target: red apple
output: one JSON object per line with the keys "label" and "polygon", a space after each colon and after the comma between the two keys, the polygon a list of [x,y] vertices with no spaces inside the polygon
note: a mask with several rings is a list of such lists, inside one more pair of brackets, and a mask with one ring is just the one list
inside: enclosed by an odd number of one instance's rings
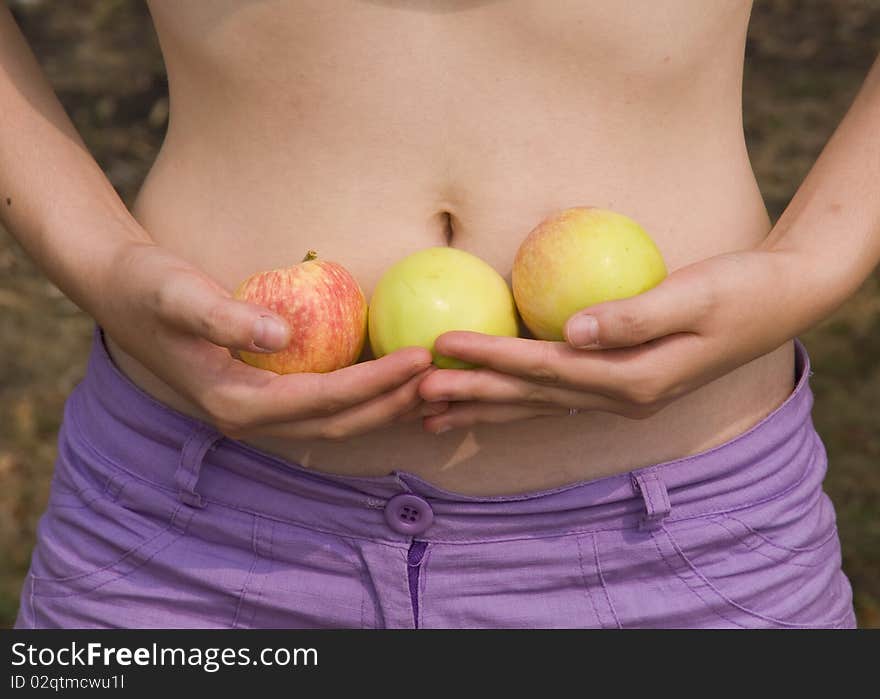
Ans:
{"label": "red apple", "polygon": [[291,341],[285,349],[271,354],[240,352],[240,359],[253,366],[282,374],[302,372],[330,372],[355,363],[364,347],[367,323],[367,304],[364,294],[353,276],[341,264],[317,259],[314,251],[310,251],[302,262],[288,268],[260,272],[243,281],[234,294],[235,298],[265,307],[284,318],[291,328]]}

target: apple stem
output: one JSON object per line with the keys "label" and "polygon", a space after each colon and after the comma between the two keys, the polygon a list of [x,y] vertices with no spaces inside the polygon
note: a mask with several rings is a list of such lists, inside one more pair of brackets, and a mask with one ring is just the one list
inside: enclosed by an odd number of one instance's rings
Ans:
{"label": "apple stem", "polygon": [[305,256],[302,261],[303,262],[311,261],[317,259],[317,252],[314,250],[309,249],[311,250],[308,250]]}

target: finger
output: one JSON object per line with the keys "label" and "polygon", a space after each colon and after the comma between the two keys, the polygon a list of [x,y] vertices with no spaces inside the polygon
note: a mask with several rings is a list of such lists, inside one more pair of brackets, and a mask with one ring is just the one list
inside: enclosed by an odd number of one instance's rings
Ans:
{"label": "finger", "polygon": [[456,428],[465,428],[479,423],[490,424],[497,424],[549,416],[568,416],[569,409],[556,406],[548,406],[509,404],[488,404],[480,402],[467,402],[453,405],[441,415],[426,418],[423,422],[423,428],[428,432],[435,434],[440,434]]}
{"label": "finger", "polygon": [[601,394],[594,394],[533,382],[517,377],[485,369],[471,370],[438,370],[422,382],[419,391],[423,399],[430,401],[447,401],[454,404],[474,401],[497,404],[516,403],[520,404],[561,406],[566,410],[570,408],[604,410],[616,406],[617,402]]}
{"label": "finger", "polygon": [[564,328],[564,335],[570,346],[580,349],[613,348],[634,346],[671,334],[696,331],[702,318],[708,313],[712,302],[709,286],[703,274],[690,268],[676,271],[653,289],[629,298],[602,303],[580,311],[569,318]]}
{"label": "finger", "polygon": [[414,422],[423,418],[443,413],[449,407],[449,403],[444,401],[432,402],[426,402],[422,401],[415,408],[402,415],[398,418],[399,422],[409,423]]}
{"label": "finger", "polygon": [[419,415],[422,417],[428,417],[441,414],[449,408],[449,403],[445,401],[439,401],[437,402],[428,402],[423,404],[419,410]]}
{"label": "finger", "polygon": [[441,354],[458,358],[471,363],[503,373],[518,376],[534,382],[563,385],[581,390],[605,393],[627,380],[624,363],[640,350],[619,349],[612,352],[585,352],[573,348],[565,343],[493,336],[472,332],[456,331],[443,334],[436,341],[435,348]]}
{"label": "finger", "polygon": [[157,297],[157,310],[161,318],[177,328],[204,338],[215,344],[232,349],[259,352],[269,352],[283,350],[290,342],[291,330],[285,320],[265,308],[232,299],[226,291],[211,281],[189,272],[182,272],[171,277],[162,287]]}
{"label": "finger", "polygon": [[278,375],[254,369],[239,361],[237,371],[248,382],[244,387],[233,385],[228,398],[234,402],[245,424],[253,426],[266,423],[278,423],[320,416],[329,416],[393,391],[421,373],[430,373],[431,353],[423,348],[406,348],[389,354],[379,359],[357,364],[326,374],[313,373]]}
{"label": "finger", "polygon": [[349,438],[374,430],[395,421],[401,416],[415,409],[422,402],[417,391],[421,377],[416,376],[394,390],[364,403],[344,410],[331,417],[315,418],[282,424],[266,425],[254,431],[254,434],[292,439],[315,438],[338,440]]}

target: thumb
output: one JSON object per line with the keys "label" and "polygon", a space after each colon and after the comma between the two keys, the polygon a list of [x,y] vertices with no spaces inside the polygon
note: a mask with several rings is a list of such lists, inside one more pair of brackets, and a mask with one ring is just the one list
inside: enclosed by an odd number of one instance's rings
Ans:
{"label": "thumb", "polygon": [[671,276],[655,287],[633,297],[601,303],[578,312],[569,318],[564,329],[564,337],[573,348],[587,349],[625,347],[638,345],[669,334],[693,330],[705,304],[690,286],[679,278]]}
{"label": "thumb", "polygon": [[212,281],[196,275],[178,275],[173,281],[165,284],[161,292],[160,314],[164,320],[181,329],[206,339],[217,345],[236,350],[245,350],[255,352],[272,352],[284,349],[290,343],[291,329],[283,318],[263,307],[231,298],[228,292]]}

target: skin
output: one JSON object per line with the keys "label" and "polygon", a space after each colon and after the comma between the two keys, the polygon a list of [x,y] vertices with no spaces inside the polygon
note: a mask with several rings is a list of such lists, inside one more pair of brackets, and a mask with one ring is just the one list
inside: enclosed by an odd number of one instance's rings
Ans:
{"label": "skin", "polygon": [[[124,208],[66,119],[7,13],[0,14],[0,98],[6,127],[0,131],[0,197],[3,221],[54,283],[106,328],[112,357],[134,382],[175,408],[211,420],[227,433],[317,469],[363,476],[410,470],[445,488],[475,494],[511,493],[553,487],[703,451],[738,435],[779,406],[793,388],[792,337],[828,315],[860,285],[880,258],[880,202],[873,187],[880,177],[880,68],[874,66],[857,100],[779,222],[772,229],[748,160],[741,122],[741,82],[749,3],[676,0],[632,6],[609,2],[506,0],[238,2],[184,3],[156,0],[150,3],[169,74],[171,113],[168,137],[131,213]],[[232,300],[228,292],[253,272],[291,264],[309,247],[349,268],[369,297],[384,268],[413,251],[446,243],[477,254],[507,278],[520,240],[543,218],[571,206],[597,206],[626,213],[645,227],[662,251],[671,275],[640,297],[584,309],[567,323],[567,343],[450,333],[438,339],[438,352],[485,366],[477,371],[431,370],[427,351],[409,348],[329,374],[277,376],[234,361],[227,349],[281,348],[291,332],[270,311]],[[584,338],[575,321],[587,319],[597,336]]]}

